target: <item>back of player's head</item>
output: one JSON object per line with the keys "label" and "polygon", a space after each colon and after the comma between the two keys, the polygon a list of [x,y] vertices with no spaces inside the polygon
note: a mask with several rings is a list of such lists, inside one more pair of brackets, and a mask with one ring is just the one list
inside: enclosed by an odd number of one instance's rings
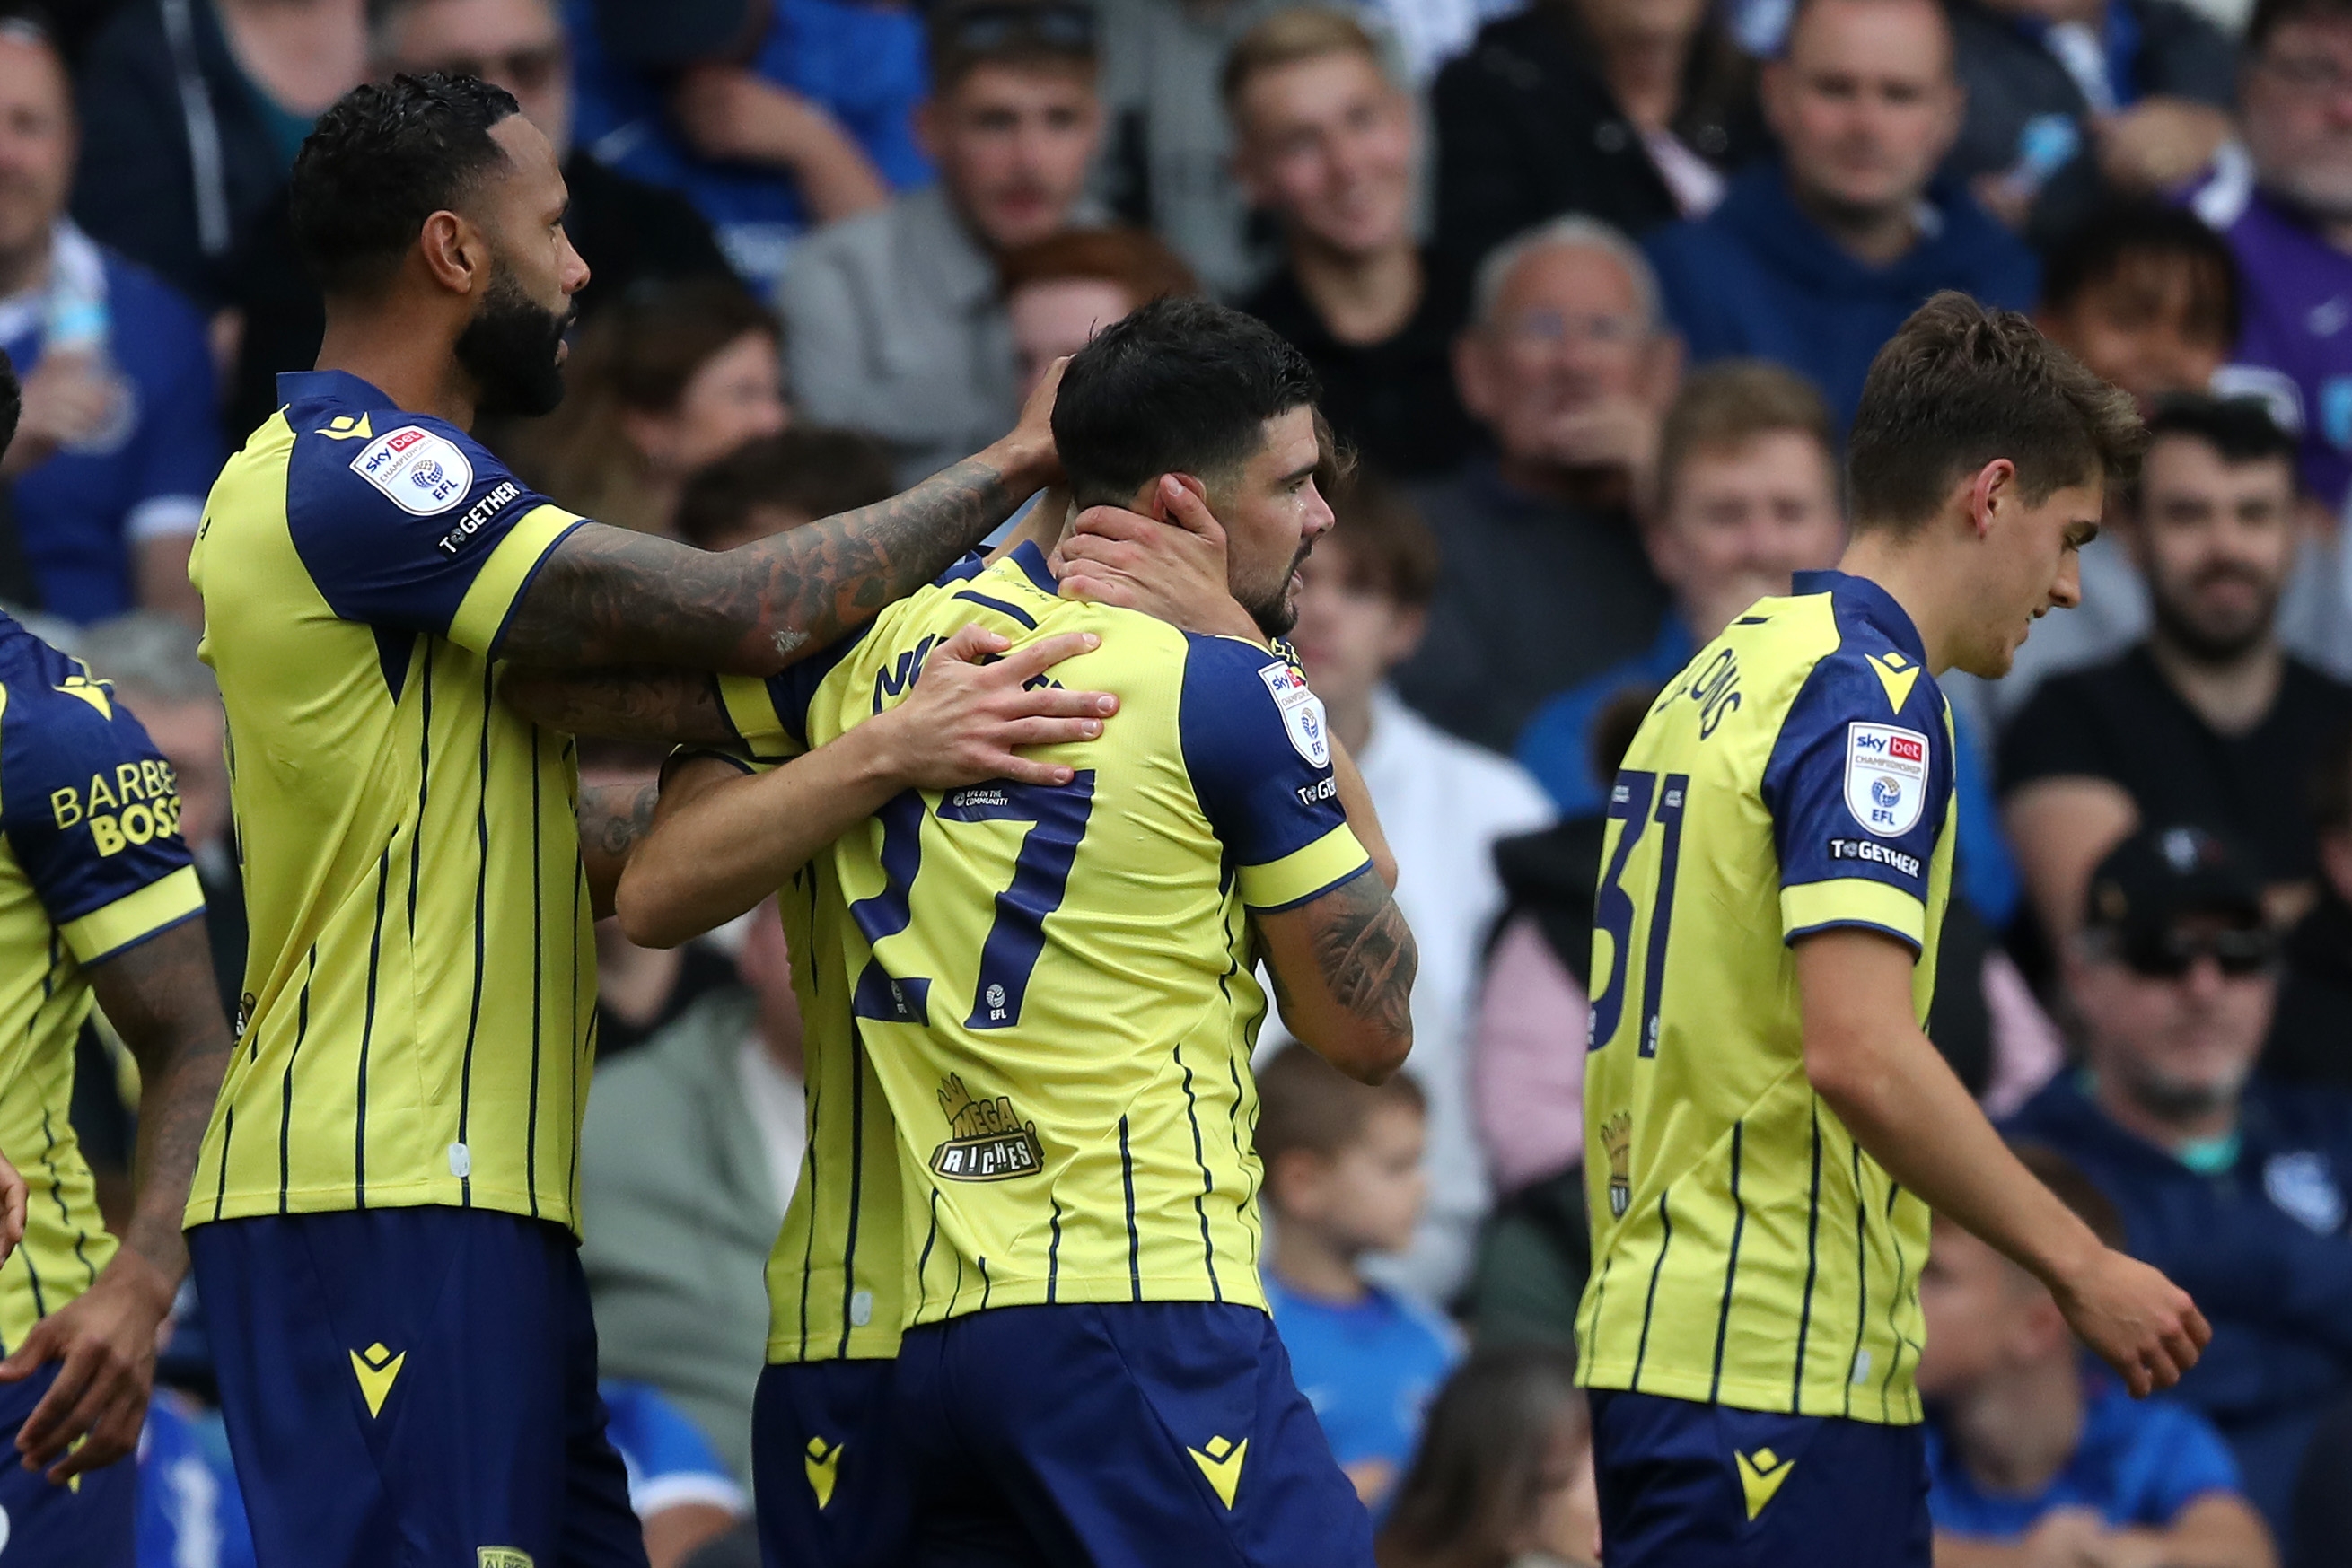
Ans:
{"label": "back of player's head", "polygon": [[2038,506],[2059,489],[2103,479],[2111,486],[2130,482],[2144,442],[2141,422],[2128,395],[2095,376],[2017,312],[1987,308],[1963,294],[1947,291],[1923,305],[1879,351],[1870,368],[1848,442],[1849,493],[1854,529],[1916,530],[1935,518],[1956,482],[1997,458],[2013,462],[2026,501]]}
{"label": "back of player's head", "polygon": [[2056,316],[2072,310],[2090,289],[2118,281],[2136,270],[2171,269],[2188,284],[2188,314],[2193,326],[2209,329],[2218,340],[2233,344],[2239,333],[2242,309],[2242,283],[2236,259],[2227,242],[2189,210],[2143,199],[2105,205],[2069,231],[2044,256],[2042,308]]}
{"label": "back of player's head", "polygon": [[2168,437],[2184,437],[2202,442],[2231,467],[2271,459],[2284,463],[2292,470],[2299,449],[2299,442],[2275,421],[2266,403],[2256,398],[2224,398],[2204,393],[2180,393],[2166,398],[2147,422],[2147,440],[2151,445]]}
{"label": "back of player's head", "polygon": [[455,207],[508,160],[490,131],[520,110],[516,99],[504,89],[472,78],[435,75],[401,76],[353,89],[327,110],[305,141],[292,171],[289,195],[291,223],[298,249],[322,291],[331,296],[365,292],[389,282],[431,214]]}
{"label": "back of player's head", "polygon": [[1575,1385],[1575,1354],[1570,1347],[1530,1343],[1481,1348],[1455,1371],[1430,1405],[1417,1453],[1391,1505],[1379,1544],[1382,1564],[1411,1565],[1507,1562],[1521,1549],[1529,1522],[1558,1482],[1550,1479],[1563,1448],[1581,1457],[1591,1437],[1585,1396]]}
{"label": "back of player's head", "polygon": [[1146,305],[1103,329],[1068,363],[1055,400],[1051,425],[1074,497],[1080,506],[1124,502],[1162,473],[1190,474],[1214,486],[1259,451],[1268,421],[1316,401],[1319,390],[1313,369],[1297,349],[1255,318],[1210,300],[1167,298]]}
{"label": "back of player's head", "polygon": [[1339,1155],[1360,1138],[1375,1109],[1392,1104],[1419,1113],[1426,1110],[1425,1095],[1412,1077],[1399,1072],[1376,1087],[1350,1079],[1302,1044],[1285,1046],[1255,1077],[1262,1108],[1255,1136],[1255,1150],[1269,1171],[1285,1155],[1301,1151],[1328,1159]]}
{"label": "back of player's head", "polygon": [[796,424],[778,434],[751,441],[695,472],[682,489],[676,516],[676,528],[687,541],[705,549],[721,549],[767,532],[859,508],[890,497],[897,490],[887,451],[867,435],[852,431]]}

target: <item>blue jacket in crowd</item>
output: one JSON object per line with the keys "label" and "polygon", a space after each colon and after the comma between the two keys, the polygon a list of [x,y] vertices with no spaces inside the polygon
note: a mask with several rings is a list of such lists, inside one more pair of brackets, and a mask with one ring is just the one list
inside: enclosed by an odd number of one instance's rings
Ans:
{"label": "blue jacket in crowd", "polygon": [[2200,1170],[2118,1126],[2095,1105],[2082,1074],[2067,1074],[2042,1090],[2006,1127],[2011,1137],[2048,1145],[2077,1164],[2124,1216],[2129,1252],[2159,1269],[2193,1297],[2213,1328],[2212,1341],[2177,1394],[2217,1426],[2235,1452],[2249,1497],[2283,1536],[2301,1455],[2320,1416],[2352,1391],[2352,1232],[2347,1232],[2346,1179],[2352,1175],[2352,1100],[2320,1087],[2274,1084],[2256,1076],[2243,1091],[2239,1133]]}
{"label": "blue jacket in crowd", "polygon": [[1779,162],[1767,161],[1739,176],[1712,214],[1662,229],[1647,242],[1670,319],[1685,339],[1694,363],[1747,355],[1772,360],[1808,375],[1821,388],[1842,428],[1852,422],[1869,364],[1878,350],[1920,304],[1941,289],[1962,289],[1988,305],[2031,310],[2038,296],[2039,267],[2029,251],[1956,186],[1940,182],[1929,192],[1927,233],[1907,256],[1884,267],[1862,262],[1843,249],[1793,203]]}

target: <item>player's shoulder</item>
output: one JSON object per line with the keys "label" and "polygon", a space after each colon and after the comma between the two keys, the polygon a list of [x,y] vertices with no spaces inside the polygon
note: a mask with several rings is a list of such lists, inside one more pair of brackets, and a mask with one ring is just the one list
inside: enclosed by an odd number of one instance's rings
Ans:
{"label": "player's shoulder", "polygon": [[1800,593],[1780,602],[1802,606],[1801,615],[1791,615],[1783,644],[1789,676],[1789,705],[1780,720],[1784,731],[1804,732],[1827,726],[1877,724],[1923,734],[1940,742],[1946,725],[1945,697],[1925,663],[1924,649],[1907,615],[1884,589],[1865,580],[1833,572],[1799,574]]}
{"label": "player's shoulder", "polygon": [[[14,819],[23,811],[49,812],[57,790],[79,788],[94,775],[111,779],[122,765],[160,764],[160,757],[138,719],[115,700],[111,685],[93,674],[85,664],[50,646],[5,613],[0,613],[0,814]],[[146,779],[136,787],[139,795],[153,792],[154,779]]]}
{"label": "player's shoulder", "polygon": [[298,519],[320,508],[341,514],[355,507],[402,518],[435,518],[453,512],[485,481],[497,486],[477,500],[474,510],[489,514],[521,497],[521,486],[509,477],[505,465],[462,429],[440,418],[399,408],[373,386],[343,371],[318,371],[280,378],[289,398],[282,410],[292,444],[286,481],[289,519]]}

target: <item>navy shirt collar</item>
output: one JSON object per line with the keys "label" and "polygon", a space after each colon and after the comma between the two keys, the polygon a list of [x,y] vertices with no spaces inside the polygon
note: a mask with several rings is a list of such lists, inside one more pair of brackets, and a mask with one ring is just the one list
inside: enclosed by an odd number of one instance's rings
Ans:
{"label": "navy shirt collar", "polygon": [[1010,559],[1040,591],[1052,595],[1058,595],[1059,584],[1049,567],[1044,553],[1034,540],[1024,540],[1010,552]]}
{"label": "navy shirt collar", "polygon": [[1796,596],[1828,592],[1860,612],[1864,622],[1886,636],[1895,648],[1924,665],[1927,662],[1924,644],[1910,616],[1885,589],[1871,580],[1831,570],[1795,572],[1791,590]]}
{"label": "navy shirt collar", "polygon": [[277,389],[281,406],[300,402],[326,402],[369,411],[399,409],[394,401],[382,390],[348,371],[338,370],[281,372],[277,376]]}

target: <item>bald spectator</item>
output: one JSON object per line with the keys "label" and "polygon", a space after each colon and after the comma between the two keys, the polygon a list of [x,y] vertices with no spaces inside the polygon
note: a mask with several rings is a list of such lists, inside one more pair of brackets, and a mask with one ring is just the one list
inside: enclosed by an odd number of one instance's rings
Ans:
{"label": "bald spectator", "polygon": [[1764,68],[1762,107],[1783,148],[1782,158],[1743,173],[1711,216],[1663,231],[1649,242],[1671,316],[1697,363],[1733,355],[1769,358],[1805,373],[1823,391],[1842,427],[1851,420],[1872,357],[1905,318],[1934,292],[1958,288],[1990,305],[2029,309],[2036,296],[2036,266],[2022,246],[1958,186],[1935,175],[1959,131],[1965,98],[1954,75],[1951,31],[1938,0],[1803,0],[1791,25],[1783,56]]}
{"label": "bald spectator", "polygon": [[1495,452],[1419,493],[1419,506],[1439,540],[1443,565],[1421,651],[1396,673],[1400,695],[1440,727],[1488,748],[1508,752],[1529,716],[1549,696],[1649,647],[1669,600],[1644,555],[1631,509],[1655,461],[1661,422],[1679,380],[1680,350],[1658,320],[1655,282],[1639,249],[1621,234],[1589,218],[1564,218],[1504,245],[1481,267],[1473,293],[1473,320],[1455,346],[1456,378],[1464,403],[1489,434]]}
{"label": "bald spectator", "polygon": [[1146,303],[1160,298],[1198,296],[1201,285],[1181,257],[1150,232],[1122,225],[1069,230],[1013,250],[1001,259],[1001,279],[1024,399],[1057,359],[1077,352],[1102,329]]}
{"label": "bald spectator", "polygon": [[1339,433],[1388,475],[1413,479],[1451,472],[1467,456],[1476,434],[1454,392],[1450,347],[1465,314],[1465,289],[1412,237],[1412,173],[1419,128],[1415,100],[1391,77],[1372,37],[1356,19],[1329,9],[1298,8],[1276,13],[1244,36],[1227,60],[1223,87],[1236,137],[1234,172],[1254,208],[1273,214],[1283,232],[1284,263],[1244,306],[1298,347],[1322,379],[1320,409]]}
{"label": "bald spectator", "polygon": [[950,0],[929,17],[932,88],[917,121],[921,138],[940,170],[939,183],[814,234],[796,247],[777,294],[784,318],[791,384],[799,405],[814,422],[865,431],[890,445],[901,484],[912,483],[992,441],[1018,417],[1018,372],[996,269],[1001,256],[1089,218],[1083,198],[1085,177],[1101,131],[1093,13],[1072,0]]}

